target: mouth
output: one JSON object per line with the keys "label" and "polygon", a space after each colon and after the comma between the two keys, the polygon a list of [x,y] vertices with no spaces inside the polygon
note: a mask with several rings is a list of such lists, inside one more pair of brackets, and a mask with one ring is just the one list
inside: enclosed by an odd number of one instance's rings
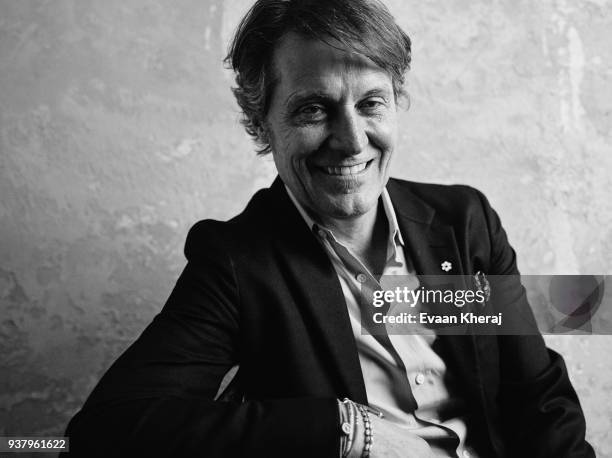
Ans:
{"label": "mouth", "polygon": [[328,175],[335,176],[351,176],[360,174],[366,170],[374,160],[370,160],[365,162],[360,163],[349,166],[317,166],[317,169]]}

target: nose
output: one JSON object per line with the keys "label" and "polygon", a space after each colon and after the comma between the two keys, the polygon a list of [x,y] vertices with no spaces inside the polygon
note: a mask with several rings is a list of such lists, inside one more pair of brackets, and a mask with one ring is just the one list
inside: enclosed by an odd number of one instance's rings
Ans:
{"label": "nose", "polygon": [[365,147],[368,143],[368,138],[365,121],[352,107],[346,107],[337,114],[332,124],[332,131],[329,140],[329,145],[330,149],[340,152],[346,155],[356,155],[362,152]]}

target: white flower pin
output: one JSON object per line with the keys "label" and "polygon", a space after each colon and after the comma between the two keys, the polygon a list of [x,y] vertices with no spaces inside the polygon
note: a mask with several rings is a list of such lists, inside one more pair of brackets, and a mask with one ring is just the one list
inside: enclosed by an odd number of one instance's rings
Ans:
{"label": "white flower pin", "polygon": [[445,261],[441,263],[441,269],[446,272],[450,271],[452,268],[452,263],[448,261]]}

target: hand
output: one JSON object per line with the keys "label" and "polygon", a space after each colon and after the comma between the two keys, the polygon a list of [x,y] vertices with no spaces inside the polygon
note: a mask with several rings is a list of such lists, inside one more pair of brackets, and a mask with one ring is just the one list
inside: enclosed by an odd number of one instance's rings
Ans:
{"label": "hand", "polygon": [[[369,414],[373,436],[373,443],[370,454],[370,458],[434,458],[434,455],[426,441],[411,432],[375,415]],[[360,456],[363,449],[364,441],[364,431],[363,424],[359,422],[355,443],[353,447],[350,456]]]}

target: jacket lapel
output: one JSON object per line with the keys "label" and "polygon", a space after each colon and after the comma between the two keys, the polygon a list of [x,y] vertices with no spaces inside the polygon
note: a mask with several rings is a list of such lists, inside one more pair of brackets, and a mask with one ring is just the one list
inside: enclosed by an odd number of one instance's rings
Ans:
{"label": "jacket lapel", "polygon": [[[446,275],[463,275],[463,270],[453,229],[451,226],[439,222],[436,217],[435,210],[425,202],[404,187],[400,189],[398,184],[394,180],[390,180],[387,188],[393,204],[404,240],[407,241],[407,250],[418,274],[439,276]],[[443,270],[443,265],[446,261],[450,270]]]}
{"label": "jacket lapel", "polygon": [[[434,209],[404,186],[391,179],[387,187],[390,196],[395,210],[402,235],[406,244],[405,248],[407,256],[411,260],[418,275],[430,275],[439,277],[445,275],[465,275],[462,265],[456,238],[452,227],[439,221],[436,217]],[[472,327],[468,325],[465,329],[467,335],[439,335],[437,349],[451,370],[467,385],[473,384],[471,388],[481,386],[480,377],[476,355],[476,342]],[[442,262],[450,262],[452,268],[447,273],[442,268]],[[465,287],[464,281],[460,287]]]}
{"label": "jacket lapel", "polygon": [[279,230],[274,241],[276,254],[284,265],[283,267],[293,281],[292,287],[305,318],[305,322],[311,325],[313,340],[321,343],[321,353],[327,360],[330,372],[337,375],[339,397],[347,397],[361,403],[367,403],[367,397],[356,345],[352,330],[344,296],[336,272],[327,255],[291,201],[281,180],[277,177],[270,189],[270,202],[274,202],[271,215]]}

